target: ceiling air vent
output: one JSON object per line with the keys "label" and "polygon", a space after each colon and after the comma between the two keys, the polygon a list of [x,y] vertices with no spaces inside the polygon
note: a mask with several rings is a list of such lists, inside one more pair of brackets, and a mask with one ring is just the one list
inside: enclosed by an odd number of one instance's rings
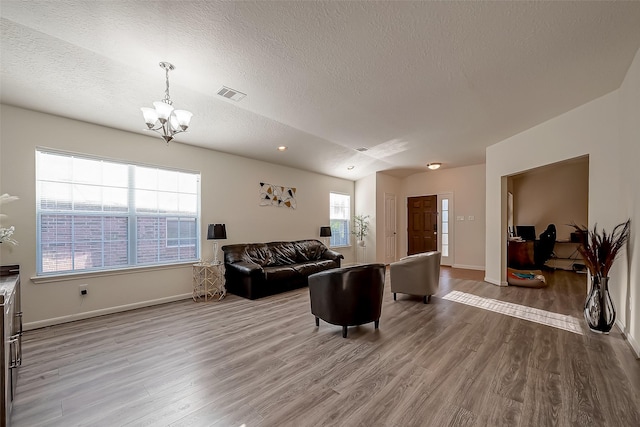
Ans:
{"label": "ceiling air vent", "polygon": [[244,98],[246,94],[230,88],[225,86],[223,86],[218,90],[217,95],[218,95],[237,102]]}
{"label": "ceiling air vent", "polygon": [[361,152],[365,152],[369,150],[369,148],[365,147],[359,147],[361,148],[357,148],[354,150]]}

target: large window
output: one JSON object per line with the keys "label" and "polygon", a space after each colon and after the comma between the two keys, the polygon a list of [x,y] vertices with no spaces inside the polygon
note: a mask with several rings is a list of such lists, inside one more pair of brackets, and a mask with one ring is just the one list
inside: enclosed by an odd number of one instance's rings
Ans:
{"label": "large window", "polygon": [[348,195],[336,193],[330,193],[330,218],[331,234],[330,247],[343,246],[348,246],[350,243],[350,196]]}
{"label": "large window", "polygon": [[199,256],[198,232],[200,197],[200,174],[141,166],[60,153],[39,150],[36,154],[37,166],[36,188],[37,218],[37,274],[55,274],[71,272],[115,269],[134,266],[168,264],[197,260]]}

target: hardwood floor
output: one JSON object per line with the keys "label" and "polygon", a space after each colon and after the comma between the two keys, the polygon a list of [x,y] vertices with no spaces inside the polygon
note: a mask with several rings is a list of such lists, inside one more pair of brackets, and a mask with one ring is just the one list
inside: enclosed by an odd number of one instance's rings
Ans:
{"label": "hardwood floor", "polygon": [[584,325],[582,335],[443,299],[444,295],[454,290],[580,318],[586,277],[562,270],[548,274],[550,287],[542,289],[498,287],[480,281],[483,273],[443,268],[439,293],[425,306],[420,298],[400,294],[394,303],[387,283],[379,331],[374,331],[373,324],[350,328],[347,340],[341,337],[341,327],[321,322],[318,329],[310,312],[307,288],[254,301],[230,295],[221,302],[198,303],[188,300],[26,332],[13,419],[13,426],[236,426],[468,426],[569,426],[640,426],[640,366],[617,331],[607,336],[590,333]]}

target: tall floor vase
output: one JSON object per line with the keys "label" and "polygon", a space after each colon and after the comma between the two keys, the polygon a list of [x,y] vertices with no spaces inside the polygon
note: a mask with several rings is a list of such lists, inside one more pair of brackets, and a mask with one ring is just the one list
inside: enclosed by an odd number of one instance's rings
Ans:
{"label": "tall floor vase", "polygon": [[591,286],[584,308],[584,317],[590,329],[594,332],[608,334],[614,324],[616,316],[616,311],[610,296],[608,286],[609,277],[603,277],[596,275],[591,276]]}

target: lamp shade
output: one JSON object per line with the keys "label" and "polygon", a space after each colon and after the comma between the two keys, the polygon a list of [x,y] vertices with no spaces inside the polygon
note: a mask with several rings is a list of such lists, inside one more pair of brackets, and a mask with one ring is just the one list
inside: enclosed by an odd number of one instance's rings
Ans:
{"label": "lamp shade", "polygon": [[208,240],[217,239],[227,239],[226,231],[226,227],[225,224],[209,224],[208,227],[208,231],[207,238]]}
{"label": "lamp shade", "polygon": [[331,227],[327,226],[321,226],[320,229],[320,237],[331,237]]}
{"label": "lamp shade", "polygon": [[169,119],[170,116],[174,109],[175,108],[171,105],[167,103],[161,101],[152,102],[158,116],[158,119],[162,121],[163,122]]}

